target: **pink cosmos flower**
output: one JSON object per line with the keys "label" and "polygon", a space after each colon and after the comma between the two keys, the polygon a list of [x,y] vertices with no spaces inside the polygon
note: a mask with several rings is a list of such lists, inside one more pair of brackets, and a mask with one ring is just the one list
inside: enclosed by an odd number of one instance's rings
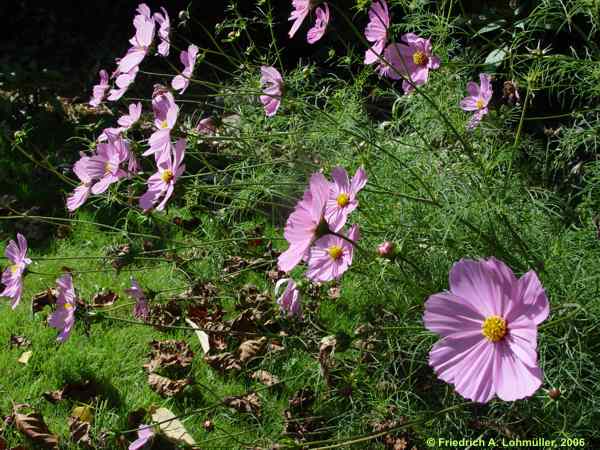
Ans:
{"label": "pink cosmos flower", "polygon": [[199,121],[195,129],[198,133],[210,136],[215,134],[217,129],[216,124],[213,118],[208,117]]}
{"label": "pink cosmos flower", "polygon": [[[341,237],[329,234],[318,239],[310,250],[310,255],[308,263],[307,277],[313,281],[317,281],[324,282],[339,279],[352,263],[354,246],[349,242]],[[358,225],[354,224],[350,229],[347,236],[351,241],[356,242],[360,237]]]}
{"label": "pink cosmos flower", "polygon": [[316,10],[316,18],[315,23],[312,28],[308,30],[307,37],[307,41],[309,44],[313,44],[321,39],[325,33],[327,27],[330,19],[330,13],[329,8],[327,3],[323,3],[323,7],[318,7]]}
{"label": "pink cosmos flower", "polygon": [[468,129],[472,129],[477,126],[485,115],[489,112],[488,105],[492,97],[493,93],[491,85],[491,79],[490,75],[481,72],[480,77],[480,85],[472,81],[467,84],[467,92],[470,94],[460,102],[460,107],[465,111],[475,111],[467,126]]}
{"label": "pink cosmos flower", "polygon": [[174,77],[171,83],[172,88],[175,90],[179,90],[179,94],[183,94],[188,86],[193,73],[194,65],[195,65],[199,50],[197,46],[193,44],[189,45],[187,52],[183,50],[180,54],[180,60],[184,67],[182,73]]}
{"label": "pink cosmos flower", "polygon": [[261,66],[261,77],[260,81],[263,89],[263,95],[260,96],[260,100],[264,107],[266,116],[271,117],[275,115],[280,105],[282,96],[284,83],[281,75],[278,70],[271,66]]}
{"label": "pink cosmos flower", "polygon": [[5,289],[0,293],[0,297],[7,297],[11,299],[11,306],[14,310],[19,303],[22,295],[23,285],[23,276],[27,265],[31,264],[32,260],[26,257],[28,247],[26,238],[22,234],[17,233],[17,243],[13,240],[9,241],[4,254],[11,263],[2,274],[2,283]]}
{"label": "pink cosmos flower", "polygon": [[132,277],[131,280],[132,287],[124,290],[125,292],[136,300],[133,312],[133,316],[138,319],[145,320],[149,317],[149,312],[148,301],[143,291],[136,279]]}
{"label": "pink cosmos flower", "polygon": [[366,173],[362,167],[357,170],[351,182],[346,171],[341,167],[335,167],[332,171],[332,177],[333,181],[325,209],[325,218],[331,229],[337,232],[344,226],[350,213],[355,210],[358,205],[357,194],[364,187],[367,182],[367,178]]}
{"label": "pink cosmos flower", "polygon": [[300,299],[300,293],[294,280],[290,278],[284,278],[277,281],[275,288],[275,296],[277,296],[280,288],[283,284],[287,282],[286,288],[281,296],[277,299],[277,303],[280,307],[282,313],[287,314],[288,317],[296,316],[300,317],[302,316]]}
{"label": "pink cosmos flower", "polygon": [[141,116],[142,106],[141,102],[137,102],[139,103],[130,104],[128,108],[128,114],[121,116],[118,120],[118,124],[122,127],[123,131],[127,130],[133,126],[137,122]]}
{"label": "pink cosmos flower", "polygon": [[123,162],[129,159],[130,154],[129,145],[123,138],[115,139],[117,140],[98,144],[96,154],[88,159],[85,165],[87,174],[91,179],[99,180],[92,186],[91,191],[94,194],[99,194],[105,192],[109,186],[128,174],[120,167]]}
{"label": "pink cosmos flower", "polygon": [[441,340],[434,345],[429,355],[429,363],[440,379],[453,385],[458,393],[464,397],[480,403],[486,403],[496,395],[502,400],[512,401],[533,395],[542,383],[542,373],[537,362],[537,326],[549,316],[549,304],[544,290],[535,272],[530,270],[518,280],[510,268],[495,258],[476,260],[462,259],[452,267],[449,276],[450,291],[431,295],[425,304],[424,324],[429,330],[441,336]]}
{"label": "pink cosmos flower", "polygon": [[393,255],[395,248],[395,246],[393,242],[387,241],[382,242],[377,248],[377,251],[380,257],[389,257]]}
{"label": "pink cosmos flower", "polygon": [[309,187],[304,193],[303,199],[298,202],[294,210],[290,215],[287,220],[284,231],[284,236],[289,244],[289,248],[278,257],[278,269],[289,273],[302,259],[307,259],[310,247],[313,242],[321,231],[322,225],[324,222],[324,210],[330,191],[330,184],[322,173],[317,172],[312,175],[310,180]]}
{"label": "pink cosmos flower", "polygon": [[134,67],[138,67],[147,54],[154,38],[155,30],[155,23],[154,19],[150,14],[150,9],[143,3],[138,6],[137,10],[138,14],[135,16],[133,21],[136,32],[134,36],[129,41],[132,46],[124,57],[119,60],[117,70],[118,74],[129,73]]}
{"label": "pink cosmos flower", "polygon": [[288,35],[291,39],[300,27],[302,23],[310,12],[313,6],[311,0],[292,0],[292,5],[294,9],[287,21],[294,21]]}
{"label": "pink cosmos flower", "polygon": [[155,434],[151,427],[148,425],[141,424],[138,430],[138,438],[133,442],[129,445],[128,450],[139,450],[145,448],[151,442],[155,435]]}
{"label": "pink cosmos flower", "polygon": [[95,107],[99,106],[102,102],[106,94],[106,92],[109,88],[108,78],[108,73],[104,70],[100,70],[99,74],[100,76],[100,80],[99,84],[95,85],[93,88],[93,92],[92,97],[89,102],[89,106]]}
{"label": "pink cosmos flower", "polygon": [[89,172],[90,157],[86,156],[82,156],[73,166],[73,171],[79,179],[81,183],[67,199],[67,209],[72,213],[86,202],[90,194],[93,179]]}
{"label": "pink cosmos flower", "polygon": [[366,40],[374,44],[365,52],[364,64],[372,64],[379,61],[379,57],[383,55],[387,43],[388,35],[388,30],[390,26],[390,17],[387,4],[385,0],[374,0],[369,11],[369,22],[364,33]]}
{"label": "pink cosmos flower", "polygon": [[108,100],[113,101],[119,100],[125,93],[128,89],[130,85],[134,82],[136,77],[139,70],[139,66],[134,66],[129,72],[125,73],[116,73],[112,75],[116,76],[115,84],[118,88],[114,88],[109,91]]}
{"label": "pink cosmos flower", "polygon": [[171,146],[171,139],[170,134],[177,121],[179,110],[172,93],[163,89],[157,89],[152,101],[152,105],[155,119],[154,123],[156,130],[149,139],[150,148],[143,153],[143,156],[154,154],[157,161],[164,157],[168,156]]}
{"label": "pink cosmos flower", "polygon": [[157,12],[153,14],[154,19],[159,26],[158,33],[160,40],[160,42],[157,48],[157,54],[166,57],[169,55],[170,45],[169,35],[170,33],[170,19],[168,14],[165,8],[161,6],[162,13]]}
{"label": "pink cosmos flower", "polygon": [[438,69],[440,65],[440,59],[432,53],[432,46],[430,40],[422,38],[413,33],[408,33],[403,35],[401,39],[408,44],[400,43],[393,43],[387,46],[384,52],[384,57],[391,67],[384,63],[380,67],[380,73],[396,80],[403,78],[404,80],[402,86],[405,93],[411,93],[414,89],[414,85],[419,86],[423,85],[427,82],[430,69]]}
{"label": "pink cosmos flower", "polygon": [[57,284],[58,296],[56,305],[56,309],[48,319],[48,323],[51,327],[55,328],[60,332],[57,340],[62,343],[68,339],[71,333],[75,320],[76,298],[71,275],[66,274],[57,280]]}
{"label": "pink cosmos flower", "polygon": [[168,152],[168,157],[158,161],[158,171],[149,178],[147,192],[140,197],[139,201],[140,207],[147,211],[151,209],[162,198],[162,200],[156,208],[159,212],[163,210],[167,201],[171,196],[174,190],[174,186],[178,178],[184,171],[186,167],[182,163],[185,153],[186,139],[179,139],[175,144],[172,151]]}

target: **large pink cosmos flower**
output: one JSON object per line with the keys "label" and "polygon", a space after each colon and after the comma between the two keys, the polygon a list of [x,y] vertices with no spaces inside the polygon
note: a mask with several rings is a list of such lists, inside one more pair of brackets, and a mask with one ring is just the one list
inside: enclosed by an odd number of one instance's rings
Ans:
{"label": "large pink cosmos flower", "polygon": [[391,66],[383,63],[380,67],[380,73],[396,80],[403,78],[402,86],[405,93],[411,93],[414,89],[414,85],[419,86],[424,85],[428,80],[429,70],[434,69],[438,69],[440,65],[440,59],[432,53],[432,46],[430,40],[422,38],[413,33],[407,33],[402,36],[401,40],[407,43],[393,43],[387,46],[384,52],[384,58]]}
{"label": "large pink cosmos flower", "polygon": [[323,7],[318,7],[316,10],[316,16],[315,23],[311,29],[307,33],[307,42],[310,44],[314,44],[322,38],[326,31],[328,24],[330,20],[330,13],[328,4],[324,3]]}
{"label": "large pink cosmos flower", "polygon": [[490,75],[481,72],[480,77],[480,85],[472,81],[467,84],[467,92],[470,94],[460,102],[460,107],[465,111],[475,111],[467,126],[469,129],[473,129],[480,123],[482,119],[489,111],[488,106],[493,94]]}
{"label": "large pink cosmos flower", "polygon": [[168,156],[171,146],[171,138],[170,134],[177,121],[179,110],[172,93],[161,88],[156,90],[156,95],[153,96],[152,105],[155,119],[154,123],[156,130],[149,138],[149,144],[150,148],[143,153],[143,156],[154,154],[157,161]]}
{"label": "large pink cosmos flower", "polygon": [[5,255],[11,263],[2,274],[2,284],[4,284],[4,290],[0,293],[0,297],[7,297],[11,299],[11,306],[14,310],[19,303],[22,295],[23,285],[23,276],[27,265],[31,264],[32,260],[26,257],[28,247],[26,238],[22,234],[17,233],[17,244],[14,240],[10,240],[5,250]]}
{"label": "large pink cosmos flower", "polygon": [[93,179],[89,172],[88,166],[90,162],[90,156],[83,156],[73,165],[73,171],[79,179],[81,183],[67,199],[67,208],[71,213],[82,206],[87,200],[90,194]]}
{"label": "large pink cosmos flower", "polygon": [[[317,281],[324,282],[339,279],[352,263],[354,246],[344,238],[335,235],[329,234],[318,239],[310,250],[310,255],[308,263],[307,277],[313,281]],[[351,241],[356,242],[360,237],[358,225],[354,224],[349,230],[347,236]]]}
{"label": "large pink cosmos flower", "polygon": [[162,13],[156,12],[153,16],[154,19],[159,26],[158,33],[160,40],[160,42],[157,48],[157,54],[166,57],[169,55],[170,47],[170,40],[169,36],[170,32],[170,19],[168,14],[165,8],[161,6]]}
{"label": "large pink cosmos flower", "polygon": [[365,52],[364,64],[372,64],[376,62],[382,57],[387,43],[388,35],[388,31],[390,24],[390,17],[387,4],[385,0],[374,0],[369,11],[369,21],[364,33],[366,40],[374,44]]}
{"label": "large pink cosmos flower", "polygon": [[133,442],[129,445],[128,450],[139,450],[147,447],[147,445],[151,442],[155,435],[154,431],[153,431],[151,426],[147,425],[141,424],[138,429],[138,438]]}
{"label": "large pink cosmos flower", "polygon": [[132,277],[131,280],[132,287],[124,290],[125,292],[136,300],[133,311],[133,316],[138,319],[145,320],[149,317],[149,312],[148,301],[145,295],[143,290],[135,278]]}
{"label": "large pink cosmos flower", "polygon": [[175,184],[178,178],[185,171],[185,166],[182,162],[185,154],[186,139],[180,139],[174,144],[172,152],[168,152],[168,157],[158,161],[158,171],[149,178],[147,192],[140,197],[139,201],[140,207],[147,211],[151,209],[162,198],[162,199],[156,208],[159,212],[163,210],[167,201],[173,193]]}
{"label": "large pink cosmos flower", "polygon": [[180,60],[184,67],[182,73],[174,77],[171,83],[172,88],[175,90],[179,90],[179,94],[183,94],[189,85],[190,79],[192,76],[195,63],[200,49],[195,44],[190,44],[187,50],[180,53]]}
{"label": "large pink cosmos flower", "polygon": [[128,89],[130,85],[134,82],[136,77],[139,70],[139,66],[134,66],[129,72],[125,73],[117,73],[113,74],[116,78],[115,82],[116,88],[112,88],[109,92],[107,99],[110,101],[115,101],[120,99],[125,93]]}
{"label": "large pink cosmos flower", "polygon": [[530,270],[518,280],[510,268],[495,258],[476,260],[462,259],[452,267],[449,276],[450,291],[431,295],[425,304],[424,322],[427,329],[441,336],[441,340],[434,345],[429,356],[429,363],[439,378],[453,385],[458,393],[464,397],[480,403],[486,403],[496,395],[502,400],[512,401],[533,395],[542,383],[542,373],[537,362],[537,326],[549,316],[549,304],[545,292],[535,272]]}
{"label": "large pink cosmos flower", "polygon": [[90,157],[85,164],[87,175],[92,179],[98,180],[91,188],[92,194],[99,194],[105,192],[109,186],[127,175],[127,172],[120,167],[122,163],[128,160],[130,156],[129,144],[123,139],[119,137],[116,140],[98,144],[96,154]]}
{"label": "large pink cosmos flower", "polygon": [[147,54],[154,38],[155,30],[155,21],[151,14],[150,9],[143,3],[138,6],[137,10],[138,14],[134,18],[133,22],[136,32],[134,36],[129,41],[132,46],[124,57],[119,60],[117,70],[118,74],[129,73],[134,67],[138,67]]}
{"label": "large pink cosmos flower", "polygon": [[332,176],[333,182],[331,185],[331,189],[325,209],[325,218],[331,229],[337,232],[344,226],[350,213],[355,210],[358,205],[357,194],[367,184],[367,178],[366,173],[362,167],[357,170],[350,182],[347,171],[341,167],[335,167],[332,171]]}
{"label": "large pink cosmos flower", "polygon": [[282,294],[277,300],[277,304],[280,306],[281,312],[285,314],[289,317],[296,316],[301,317],[302,315],[300,299],[300,293],[295,282],[292,278],[284,278],[277,281],[275,288],[275,295],[276,297],[282,285],[287,282],[286,288]]}
{"label": "large pink cosmos flower", "polygon": [[104,99],[106,92],[109,88],[109,84],[108,82],[109,78],[108,73],[104,70],[99,70],[100,80],[99,84],[95,85],[93,89],[92,97],[89,102],[89,106],[96,107],[100,105]]}
{"label": "large pink cosmos flower", "polygon": [[302,259],[307,259],[310,246],[321,231],[320,229],[324,221],[324,210],[330,191],[330,184],[322,173],[317,172],[312,175],[309,184],[309,188],[305,191],[302,199],[297,204],[294,210],[290,215],[287,220],[284,231],[284,236],[289,244],[289,248],[278,257],[278,269],[289,273]]}
{"label": "large pink cosmos flower", "polygon": [[75,320],[76,298],[71,275],[66,274],[57,280],[57,284],[58,296],[56,305],[56,309],[48,319],[48,323],[51,327],[55,328],[60,332],[57,339],[61,343],[66,341],[70,336]]}
{"label": "large pink cosmos flower", "polygon": [[265,113],[267,117],[271,117],[275,115],[280,105],[283,91],[284,81],[279,71],[273,67],[269,66],[261,66],[261,77],[260,81],[263,89],[263,95],[260,96],[260,100],[264,107]]}

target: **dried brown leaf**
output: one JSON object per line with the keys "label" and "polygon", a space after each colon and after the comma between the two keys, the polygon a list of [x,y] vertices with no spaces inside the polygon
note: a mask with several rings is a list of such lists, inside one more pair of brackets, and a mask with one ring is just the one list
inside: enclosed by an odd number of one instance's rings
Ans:
{"label": "dried brown leaf", "polygon": [[239,348],[237,352],[238,357],[240,361],[243,365],[247,364],[250,360],[261,355],[266,351],[267,341],[267,337],[261,337],[260,339],[254,340],[247,340],[242,343]]}
{"label": "dried brown leaf", "polygon": [[247,413],[255,415],[260,416],[261,401],[256,393],[252,392],[243,396],[237,396],[227,397],[223,399],[223,404],[243,413]]}
{"label": "dried brown leaf", "polygon": [[60,389],[55,391],[49,391],[44,393],[43,396],[46,400],[52,403],[58,402],[64,399],[74,400],[83,403],[89,403],[94,398],[100,395],[101,388],[95,381],[89,380],[85,380],[80,382],[68,383]]}
{"label": "dried brown leaf", "polygon": [[186,444],[192,446],[196,444],[193,438],[189,434],[180,420],[178,420],[174,414],[169,410],[165,408],[159,408],[152,413],[152,420],[159,425],[158,426],[163,435],[170,441],[176,444]]}
{"label": "dried brown leaf", "polygon": [[151,388],[160,395],[167,397],[173,397],[181,394],[185,387],[191,384],[191,380],[187,379],[174,380],[154,373],[150,373],[148,377],[148,382]]}
{"label": "dried brown leaf", "polygon": [[160,368],[166,368],[181,369],[191,365],[194,355],[188,345],[185,341],[172,340],[158,341],[154,340],[150,342],[151,350],[150,356],[151,360],[143,366],[150,374]]}
{"label": "dried brown leaf", "polygon": [[91,427],[90,423],[82,420],[76,417],[69,417],[68,419],[70,435],[70,439],[74,442],[89,448],[93,447],[92,446],[91,438],[89,434]]}
{"label": "dried brown leaf", "polygon": [[11,334],[9,343],[11,347],[15,347],[26,348],[31,346],[31,341],[25,337],[23,336],[15,335]]}
{"label": "dried brown leaf", "polygon": [[14,414],[14,418],[17,429],[27,437],[40,446],[47,449],[58,449],[59,438],[50,432],[41,414],[37,413],[22,414],[18,412],[20,406],[17,406]]}
{"label": "dried brown leaf", "polygon": [[215,355],[206,355],[204,358],[205,362],[210,365],[213,369],[217,370],[223,373],[230,372],[239,372],[241,369],[241,365],[240,363],[231,352],[226,352]]}
{"label": "dried brown leaf", "polygon": [[100,308],[110,306],[114,304],[118,299],[118,295],[110,290],[106,292],[99,292],[95,294],[92,298],[91,303],[93,307]]}
{"label": "dried brown leaf", "polygon": [[269,387],[279,384],[280,382],[279,378],[267,371],[263,370],[259,370],[254,372],[251,376],[251,378]]}
{"label": "dried brown leaf", "polygon": [[58,293],[55,289],[48,288],[50,289],[45,290],[34,295],[32,299],[32,309],[33,313],[39,312],[46,306],[52,306],[56,304],[57,297]]}

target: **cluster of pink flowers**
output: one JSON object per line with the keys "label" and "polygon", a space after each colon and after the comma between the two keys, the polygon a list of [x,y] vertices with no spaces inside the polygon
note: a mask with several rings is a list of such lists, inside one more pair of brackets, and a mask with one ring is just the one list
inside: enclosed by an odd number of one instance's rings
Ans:
{"label": "cluster of pink flowers", "polygon": [[18,233],[17,238],[18,243],[13,240],[10,241],[5,250],[5,255],[11,264],[3,271],[1,281],[5,288],[0,293],[0,297],[7,297],[11,299],[11,305],[12,309],[16,308],[21,300],[23,287],[23,279],[26,268],[33,261],[26,257],[28,246],[26,238],[22,234]]}
{"label": "cluster of pink flowers", "polygon": [[292,26],[288,34],[291,39],[294,36],[306,18],[312,10],[316,8],[315,14],[316,18],[313,26],[307,33],[307,41],[309,44],[313,44],[320,40],[325,33],[330,20],[330,12],[328,4],[324,1],[323,6],[318,6],[317,0],[292,0],[292,7],[294,8],[288,20],[293,22]]}

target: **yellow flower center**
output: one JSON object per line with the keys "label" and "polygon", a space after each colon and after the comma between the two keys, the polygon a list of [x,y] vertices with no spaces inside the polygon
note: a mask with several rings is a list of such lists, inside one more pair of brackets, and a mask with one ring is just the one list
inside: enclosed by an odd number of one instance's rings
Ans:
{"label": "yellow flower center", "polygon": [[349,202],[349,195],[346,193],[340,193],[337,197],[337,202],[338,206],[343,207],[345,207]]}
{"label": "yellow flower center", "polygon": [[73,308],[73,305],[69,303],[65,303],[64,305],[64,309],[69,310]]}
{"label": "yellow flower center", "polygon": [[161,173],[161,178],[164,183],[169,183],[174,177],[173,173],[172,171],[167,169]]}
{"label": "yellow flower center", "polygon": [[20,269],[20,265],[19,264],[15,264],[10,266],[10,269],[13,274],[18,272],[17,271]]}
{"label": "yellow flower center", "polygon": [[163,130],[164,129],[168,128],[168,123],[165,119],[164,122],[163,120],[160,126]]}
{"label": "yellow flower center", "polygon": [[105,174],[111,173],[113,169],[113,167],[111,163],[110,162],[106,162],[104,166]]}
{"label": "yellow flower center", "polygon": [[340,258],[342,255],[343,251],[341,247],[336,245],[334,245],[328,248],[328,252],[332,259],[336,260]]}
{"label": "yellow flower center", "polygon": [[476,107],[479,109],[483,109],[485,107],[485,103],[482,99],[478,99],[476,102]]}
{"label": "yellow flower center", "polygon": [[428,58],[426,54],[424,52],[420,51],[416,51],[412,56],[414,64],[418,66],[423,66],[427,64],[428,62]]}
{"label": "yellow flower center", "polygon": [[500,316],[493,315],[485,319],[482,326],[482,334],[491,342],[497,342],[504,338],[507,333],[507,328],[506,321]]}

